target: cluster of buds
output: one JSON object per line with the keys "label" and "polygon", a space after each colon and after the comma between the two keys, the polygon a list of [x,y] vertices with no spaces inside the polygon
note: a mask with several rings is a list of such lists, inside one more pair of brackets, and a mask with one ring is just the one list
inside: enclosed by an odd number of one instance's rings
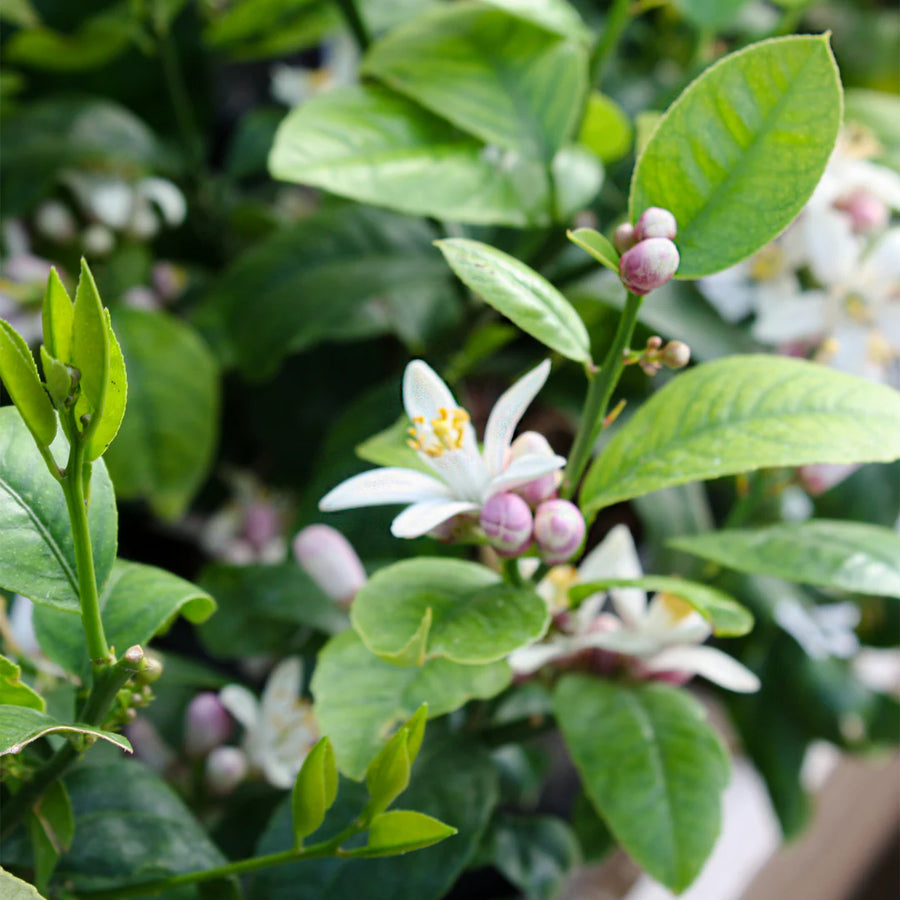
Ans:
{"label": "cluster of buds", "polygon": [[647,341],[645,349],[641,351],[632,351],[626,354],[625,365],[637,363],[645,373],[651,377],[658,373],[663,366],[672,369],[684,368],[690,362],[691,352],[688,345],[680,341],[671,341],[663,345],[662,337],[652,336]]}
{"label": "cluster of buds", "polygon": [[215,796],[224,796],[232,792],[247,776],[250,767],[243,749],[225,744],[234,731],[234,721],[216,693],[205,691],[196,695],[189,704],[185,712],[184,727],[184,752],[190,758],[198,761],[203,760],[203,781],[208,791]]}
{"label": "cluster of buds", "polygon": [[667,283],[675,274],[681,261],[674,241],[677,231],[677,222],[670,211],[656,207],[649,207],[641,215],[634,226],[626,222],[617,228],[614,235],[614,244],[621,254],[619,262],[619,273],[626,288],[633,294],[643,295]]}
{"label": "cluster of buds", "polygon": [[162,664],[157,658],[145,653],[138,644],[126,650],[122,659],[140,668],[118,692],[116,701],[104,723],[104,727],[111,730],[116,730],[132,722],[137,718],[139,709],[148,706],[154,698],[152,686],[162,674]]}

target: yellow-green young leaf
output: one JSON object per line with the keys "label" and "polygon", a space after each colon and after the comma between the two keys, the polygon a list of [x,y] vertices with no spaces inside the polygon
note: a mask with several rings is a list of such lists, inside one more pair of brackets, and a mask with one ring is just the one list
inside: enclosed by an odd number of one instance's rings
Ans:
{"label": "yellow-green young leaf", "polygon": [[64,363],[68,362],[71,345],[73,318],[73,304],[55,269],[51,269],[42,309],[43,344],[50,356]]}
{"label": "yellow-green young leaf", "polygon": [[57,409],[63,409],[67,399],[73,389],[71,376],[68,368],[64,363],[50,355],[45,345],[41,345],[40,350],[41,361],[44,377],[45,387]]}
{"label": "yellow-green young leaf", "polygon": [[625,155],[630,148],[634,131],[624,111],[614,100],[599,92],[593,92],[589,98],[578,139],[579,143],[587,147],[605,163],[616,161]]}
{"label": "yellow-green young leaf", "polygon": [[679,278],[695,278],[724,269],[751,255],[783,230],[803,207],[818,182],[832,150],[841,120],[842,93],[837,70],[826,36],[792,36],[764,41],[733,53],[709,68],[682,93],[660,122],[638,160],[632,180],[629,206],[632,222],[650,205],[669,209],[678,221]]}
{"label": "yellow-green young leaf", "polygon": [[370,797],[365,813],[370,819],[384,811],[407,787],[410,779],[411,765],[408,749],[409,732],[405,727],[401,727],[370,764],[366,772],[365,781]]}
{"label": "yellow-green young leaf", "polygon": [[407,744],[407,751],[411,766],[414,763],[420,749],[424,735],[425,729],[425,725],[428,715],[428,703],[423,703],[412,717],[402,726],[408,731]]}
{"label": "yellow-green young leaf", "polygon": [[429,846],[457,833],[457,829],[423,813],[409,810],[395,810],[378,815],[372,821],[369,828],[368,842],[364,847],[351,851],[346,855],[361,858],[381,856],[397,855]]}
{"label": "yellow-green young leaf", "polygon": [[39,446],[49,446],[56,434],[57,420],[53,407],[41,383],[36,365],[26,342],[7,322],[0,320],[0,379]]}
{"label": "yellow-green young leaf", "polygon": [[70,354],[70,364],[80,372],[80,397],[76,405],[76,419],[87,413],[94,417],[102,416],[108,386],[110,353],[107,323],[102,304],[95,282],[86,262],[82,260],[81,276],[77,285],[73,316],[72,339]]}
{"label": "yellow-green young leaf", "polygon": [[116,436],[125,413],[127,393],[127,378],[125,364],[121,348],[112,328],[109,311],[105,308],[103,312],[106,325],[109,350],[109,360],[108,377],[104,407],[99,422],[88,441],[86,456],[87,460],[93,460],[101,456]]}
{"label": "yellow-green young leaf", "polygon": [[584,250],[600,263],[618,274],[619,268],[619,254],[614,245],[602,234],[593,229],[587,228],[581,228],[574,231],[568,231],[567,236],[572,242]]}
{"label": "yellow-green young leaf", "polygon": [[333,750],[328,737],[323,737],[308,754],[296,778],[292,793],[291,803],[293,827],[296,846],[300,846],[303,838],[317,830],[324,820],[325,814],[332,805],[336,797],[338,784],[338,775]]}
{"label": "yellow-green young leaf", "polygon": [[28,707],[41,711],[45,711],[46,705],[42,696],[20,680],[20,667],[4,656],[0,656],[0,704]]}

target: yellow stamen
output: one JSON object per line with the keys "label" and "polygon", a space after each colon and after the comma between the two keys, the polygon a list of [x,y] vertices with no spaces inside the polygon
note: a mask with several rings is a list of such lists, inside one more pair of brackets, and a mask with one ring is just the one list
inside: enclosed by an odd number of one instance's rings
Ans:
{"label": "yellow stamen", "polygon": [[415,450],[422,452],[431,457],[439,457],[447,451],[462,449],[466,425],[470,419],[468,413],[459,407],[449,410],[443,407],[438,409],[438,415],[427,424],[424,417],[418,416],[413,418],[414,427],[407,429],[412,441],[408,442]]}
{"label": "yellow stamen", "polygon": [[685,618],[693,612],[694,608],[682,598],[667,592],[661,592],[657,595],[659,600],[667,611],[673,623],[678,622]]}

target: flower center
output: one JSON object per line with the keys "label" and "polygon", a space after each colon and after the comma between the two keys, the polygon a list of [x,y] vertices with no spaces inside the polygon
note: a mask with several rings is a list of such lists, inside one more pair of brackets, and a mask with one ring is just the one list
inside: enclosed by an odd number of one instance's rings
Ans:
{"label": "flower center", "polygon": [[459,407],[449,409],[441,407],[438,412],[438,416],[428,421],[422,416],[413,417],[413,426],[408,429],[409,438],[406,443],[414,450],[433,458],[442,456],[446,451],[461,450],[466,426],[470,420],[469,414],[463,409]]}
{"label": "flower center", "polygon": [[661,592],[658,596],[659,601],[663,606],[668,614],[673,624],[678,622],[690,615],[695,609],[682,598],[667,592]]}
{"label": "flower center", "polygon": [[773,243],[765,247],[753,257],[750,263],[750,274],[752,279],[756,281],[768,281],[774,279],[782,273],[785,265],[785,257],[783,251],[778,245]]}

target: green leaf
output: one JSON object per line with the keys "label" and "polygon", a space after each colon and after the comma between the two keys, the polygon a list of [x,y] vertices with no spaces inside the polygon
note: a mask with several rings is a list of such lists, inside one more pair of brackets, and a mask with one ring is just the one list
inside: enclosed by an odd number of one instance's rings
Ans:
{"label": "green leaf", "polygon": [[43,343],[50,356],[62,362],[68,362],[70,355],[73,318],[73,304],[55,268],[51,268],[42,309]]}
{"label": "green leaf", "polygon": [[289,113],[278,130],[269,160],[269,171],[275,179],[310,185],[365,203],[386,207],[400,212],[474,224],[541,225],[551,221],[551,195],[547,167],[535,159],[486,147],[483,143],[403,97],[378,87],[344,87],[314,98]]}
{"label": "green leaf", "polygon": [[891,529],[863,523],[822,519],[753,529],[734,529],[678,538],[669,541],[670,545],[738,571],[778,577],[790,581],[859,593],[900,598],[900,534]]}
{"label": "green leaf", "polygon": [[87,443],[86,456],[89,461],[94,460],[102,456],[118,432],[125,412],[127,393],[127,378],[122,350],[112,328],[109,311],[105,309],[104,314],[109,351],[109,365],[104,407],[99,424]]}
{"label": "green leaf", "polygon": [[198,580],[201,587],[215,597],[220,611],[200,626],[199,633],[203,644],[214,657],[232,657],[277,653],[285,654],[290,641],[296,638],[298,630],[305,627],[327,634],[335,634],[349,627],[348,616],[294,563],[235,566],[213,564],[204,569]]}
{"label": "green leaf", "polygon": [[732,54],[707,69],[671,106],[639,158],[633,175],[629,207],[633,221],[650,205],[669,209],[678,221],[679,278],[695,278],[724,269],[746,258],[781,232],[802,208],[818,182],[832,150],[841,120],[841,86],[826,36],[789,36],[761,42]]}
{"label": "green leaf", "polygon": [[411,763],[407,746],[409,733],[405,727],[401,727],[392,737],[366,768],[365,783],[370,796],[364,815],[370,818],[380,815],[407,788],[410,779]]}
{"label": "green leaf", "polygon": [[116,440],[105,455],[118,495],[124,499],[145,498],[158,515],[168,520],[181,515],[206,475],[216,446],[219,399],[218,371],[208,348],[189,326],[167,314],[120,307],[115,313],[114,322],[128,370],[129,403]]}
{"label": "green leaf", "polygon": [[502,11],[474,4],[434,5],[419,16],[387,33],[368,50],[360,71],[379,80],[486,143],[547,161],[573,136],[587,86],[588,51],[581,41],[569,41]]}
{"label": "green leaf", "polygon": [[324,820],[325,814],[335,801],[338,784],[338,774],[332,747],[328,737],[323,737],[307,755],[296,778],[291,797],[292,821],[297,848],[301,846],[303,838],[317,830]]}
{"label": "green leaf", "polygon": [[768,467],[823,463],[889,461],[900,456],[900,392],[808,361],[763,355],[728,358],[699,366],[678,376],[650,398],[616,434],[589,471],[582,489],[582,502],[589,513],[619,501],[673,485]]}
{"label": "green leaf", "polygon": [[70,847],[74,834],[74,819],[70,800],[63,781],[55,781],[49,786],[32,809],[27,819],[35,866],[35,882],[40,890],[45,891],[61,854]]}
{"label": "green leaf", "polygon": [[76,734],[93,736],[109,742],[128,752],[132,749],[129,742],[124,736],[79,723],[64,723],[38,710],[21,706],[0,705],[0,756],[19,753],[27,745],[49,734],[59,733],[67,736]]}
{"label": "green leaf", "polygon": [[706,722],[703,707],[683,691],[659,684],[624,685],[573,674],[560,680],[555,697],[557,717],[565,740],[592,803],[607,822],[620,845],[654,878],[678,893],[694,880],[715,843],[721,823],[720,796],[728,781],[729,761],[720,739]]}
{"label": "green leaf", "polygon": [[[432,728],[403,799],[404,806],[460,829],[455,838],[417,852],[390,859],[372,859],[363,864],[348,859],[307,860],[259,872],[249,892],[249,900],[346,900],[355,896],[371,900],[436,900],[445,897],[474,854],[497,798],[497,775],[483,747],[437,728]],[[355,819],[364,801],[364,790],[353,782],[343,781],[336,802],[314,840],[331,838]],[[257,853],[264,854],[291,848],[293,840],[289,805],[286,801],[277,811],[260,842]]]}
{"label": "green leaf", "polygon": [[394,466],[418,470],[430,475],[432,471],[428,466],[407,443],[408,438],[409,420],[403,415],[397,422],[356,446],[355,453],[361,459],[379,466]]}
{"label": "green leaf", "polygon": [[719,29],[727,25],[734,19],[740,8],[746,4],[748,0],[675,0],[675,5],[680,9],[687,19],[700,28],[715,30]]}
{"label": "green leaf", "polygon": [[46,900],[33,885],[19,879],[0,867],[0,892],[5,900]]}
{"label": "green leaf", "polygon": [[40,17],[29,0],[5,0],[0,9],[0,19],[25,28],[33,28],[40,25]]}
{"label": "green leaf", "polygon": [[[100,597],[101,615],[108,643],[121,653],[134,644],[144,645],[155,635],[166,629],[179,614],[194,624],[204,622],[217,609],[214,599],[200,588],[162,569],[119,559],[115,564]],[[69,612],[43,607],[34,610],[34,627],[39,643],[47,656],[67,671],[77,673],[84,671],[88,661],[79,624]]]}
{"label": "green leaf", "polygon": [[422,665],[428,658],[441,657],[464,664],[483,664],[501,659],[514,649],[539,639],[548,627],[547,605],[531,588],[506,586],[488,567],[465,561],[435,558],[420,558],[398,562],[377,572],[359,591],[351,609],[351,621],[365,643],[374,653],[400,665]]}
{"label": "green leaf", "polygon": [[575,244],[583,249],[604,266],[618,274],[619,268],[619,253],[611,242],[602,234],[593,229],[587,228],[582,228],[567,232],[567,237]]}
{"label": "green leaf", "polygon": [[633,129],[627,116],[620,106],[611,98],[599,92],[593,92],[589,98],[578,139],[579,143],[587,147],[604,163],[617,161],[629,151],[633,136]]}
{"label": "green leaf", "polygon": [[[0,586],[25,596],[35,602],[74,612],[80,611],[76,561],[69,518],[62,489],[47,469],[30,434],[14,408],[0,408],[0,531],[4,535],[0,545]],[[112,486],[102,460],[93,465],[90,504],[88,514],[97,582],[101,588],[110,573],[116,553],[117,531],[117,514]],[[51,448],[58,461],[65,450],[65,438],[59,433]]]}
{"label": "green leaf", "polygon": [[106,316],[95,282],[86,261],[82,258],[81,273],[76,290],[69,363],[80,372],[80,396],[75,408],[76,418],[88,413],[94,419],[103,417],[110,372],[110,356],[109,333]]}
{"label": "green leaf", "polygon": [[626,579],[605,579],[578,584],[569,590],[570,596],[574,602],[580,602],[596,592],[614,587],[632,587],[651,592],[664,592],[682,599],[697,611],[709,622],[717,636],[727,637],[742,636],[753,628],[753,616],[747,609],[727,594],[713,587],[678,577],[645,576],[640,578]]}
{"label": "green leaf", "polygon": [[0,382],[6,389],[36,441],[42,446],[49,446],[55,437],[57,426],[56,413],[41,383],[34,359],[26,342],[6,321],[0,319]]}
{"label": "green leaf", "polygon": [[46,390],[57,409],[64,407],[73,390],[72,378],[69,369],[65,364],[49,355],[45,345],[41,345],[40,350],[41,362]]}
{"label": "green leaf", "polygon": [[488,699],[500,693],[511,681],[511,671],[504,660],[484,666],[465,666],[442,659],[429,660],[423,667],[398,667],[369,652],[355,632],[349,631],[330,640],[320,652],[311,685],[316,718],[321,730],[330,736],[341,771],[353,778],[360,778],[371,760],[397,725],[405,721],[427,701],[427,715],[436,718],[459,708],[471,699]]}
{"label": "green leaf", "polygon": [[543,0],[539,3],[535,3],[531,0],[482,0],[483,4],[501,9],[511,15],[532,23],[546,30],[562,36],[589,43],[592,39],[592,34],[574,7],[566,0]]}
{"label": "green leaf", "polygon": [[[448,273],[431,246],[434,231],[425,223],[381,211],[344,206],[317,214],[288,229],[279,230],[237,260],[214,282],[207,295],[216,315],[221,316],[240,368],[255,380],[273,374],[286,354],[303,350],[323,341],[350,338],[358,333],[389,328],[420,341],[430,331],[424,320],[439,321],[459,306]],[[376,309],[386,324],[377,326]]]}
{"label": "green leaf", "polygon": [[0,704],[27,707],[43,712],[47,709],[43,697],[20,679],[21,672],[20,667],[0,654]]}
{"label": "green leaf", "polygon": [[60,859],[56,875],[78,894],[123,887],[180,873],[223,866],[227,860],[208,837],[204,829],[172,789],[138,760],[111,759],[109,755],[95,751],[87,755],[84,761],[66,777],[75,815],[75,836],[71,850]]}
{"label": "green leaf", "polygon": [[524,331],[554,350],[575,361],[585,363],[590,361],[590,348],[588,335],[583,323],[567,299],[541,276],[525,264],[486,244],[468,239],[452,238],[436,242],[451,268],[468,287]]}
{"label": "green leaf", "polygon": [[349,851],[347,855],[356,858],[366,858],[397,855],[430,846],[458,833],[457,829],[425,814],[409,810],[394,810],[377,815],[370,823],[368,841],[364,847]]}

